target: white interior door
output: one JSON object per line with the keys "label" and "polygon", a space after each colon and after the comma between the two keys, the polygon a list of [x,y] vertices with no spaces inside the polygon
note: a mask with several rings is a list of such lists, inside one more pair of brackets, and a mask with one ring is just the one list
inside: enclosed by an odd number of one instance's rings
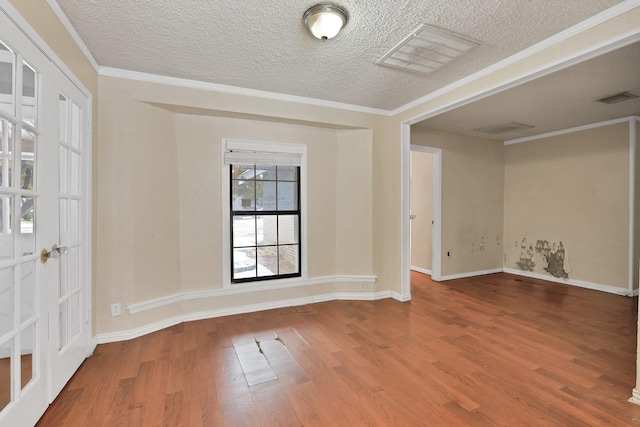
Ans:
{"label": "white interior door", "polygon": [[51,392],[53,397],[57,395],[88,354],[90,338],[90,325],[88,293],[88,252],[86,231],[88,181],[86,177],[86,140],[88,136],[88,99],[66,77],[59,75],[51,89],[53,90],[51,110],[58,113],[50,115],[57,118],[57,137],[50,158],[55,160],[46,163],[51,170],[47,175],[53,177],[48,183],[47,196],[52,195],[51,215],[46,218],[46,228],[54,233],[50,242],[45,242],[45,250],[56,244],[60,248],[54,251],[51,268],[45,279],[46,285],[52,295],[49,315],[50,321]]}
{"label": "white interior door", "polygon": [[[88,100],[55,65],[38,49],[0,8],[0,426],[29,426],[35,423],[89,352],[90,324],[87,314],[87,299],[89,290],[88,261],[86,197],[87,193],[85,155],[87,139]],[[54,243],[66,249],[51,252]],[[43,249],[47,257],[40,257]]]}

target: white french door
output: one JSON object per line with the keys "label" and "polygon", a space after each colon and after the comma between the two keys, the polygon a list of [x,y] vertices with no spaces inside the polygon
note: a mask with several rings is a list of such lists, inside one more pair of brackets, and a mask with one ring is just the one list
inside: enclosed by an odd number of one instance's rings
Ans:
{"label": "white french door", "polygon": [[[88,99],[66,77],[57,79],[56,84],[50,86],[53,103],[49,106],[53,118],[57,118],[57,140],[47,148],[51,148],[51,162],[47,162],[45,175],[53,177],[43,190],[47,198],[51,196],[52,207],[46,211],[53,213],[43,219],[44,227],[53,233],[49,240],[44,240],[44,249],[54,254],[48,273],[42,275],[49,291],[52,304],[49,308],[50,338],[51,393],[55,397],[87,356],[90,339],[90,327],[88,292],[86,287],[89,282],[87,237],[86,232],[87,209],[86,199],[88,179],[82,179],[87,176],[85,144],[88,134]],[[54,244],[60,246],[57,251],[52,249]]]}
{"label": "white french door", "polygon": [[89,290],[87,216],[88,175],[86,156],[90,110],[87,98],[23,33],[0,6],[0,345],[0,426],[26,426],[34,424],[88,354],[90,346],[90,324],[88,302]]}

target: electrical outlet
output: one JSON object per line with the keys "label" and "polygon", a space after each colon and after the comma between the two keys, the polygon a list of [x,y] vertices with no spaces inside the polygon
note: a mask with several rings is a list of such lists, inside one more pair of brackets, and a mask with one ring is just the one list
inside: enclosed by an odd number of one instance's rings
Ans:
{"label": "electrical outlet", "polygon": [[120,316],[121,314],[121,304],[119,303],[115,303],[111,304],[111,316],[113,317]]}
{"label": "electrical outlet", "polygon": [[361,283],[360,286],[360,290],[361,292],[365,292],[366,291],[366,287],[365,283]]}

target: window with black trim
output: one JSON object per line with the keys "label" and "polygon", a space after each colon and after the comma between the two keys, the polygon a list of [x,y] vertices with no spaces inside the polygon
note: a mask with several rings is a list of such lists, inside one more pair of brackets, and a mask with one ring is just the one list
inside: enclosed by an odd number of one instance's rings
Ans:
{"label": "window with black trim", "polygon": [[231,282],[235,283],[252,281],[284,278],[301,276],[301,245],[300,232],[301,222],[300,199],[300,167],[289,165],[254,165],[230,164],[231,256]]}

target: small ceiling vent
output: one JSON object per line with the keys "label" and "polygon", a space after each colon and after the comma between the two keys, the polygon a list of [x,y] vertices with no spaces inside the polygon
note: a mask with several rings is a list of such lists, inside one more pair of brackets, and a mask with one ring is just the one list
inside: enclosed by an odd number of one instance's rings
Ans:
{"label": "small ceiling vent", "polygon": [[375,64],[423,74],[430,74],[457,58],[471,51],[481,44],[477,41],[443,30],[423,24],[414,31],[380,59]]}
{"label": "small ceiling vent", "polygon": [[495,135],[499,135],[511,132],[529,129],[531,129],[535,126],[515,122],[511,122],[511,123],[494,126],[487,127],[475,129],[473,130],[477,132],[490,134]]}
{"label": "small ceiling vent", "polygon": [[638,95],[633,94],[627,91],[623,92],[617,93],[616,94],[599,99],[596,101],[606,104],[612,104],[624,101],[635,98],[638,98]]}

